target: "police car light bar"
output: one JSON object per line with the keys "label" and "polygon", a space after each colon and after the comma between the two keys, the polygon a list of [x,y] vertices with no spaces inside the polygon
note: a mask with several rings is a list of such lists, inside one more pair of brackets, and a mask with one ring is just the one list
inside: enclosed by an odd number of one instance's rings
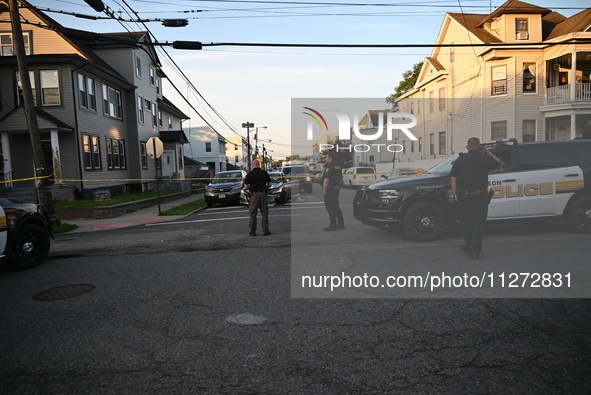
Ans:
{"label": "police car light bar", "polygon": [[502,139],[490,142],[487,142],[481,143],[481,146],[488,147],[494,146],[513,145],[518,145],[518,140],[515,138],[511,138],[507,139]]}

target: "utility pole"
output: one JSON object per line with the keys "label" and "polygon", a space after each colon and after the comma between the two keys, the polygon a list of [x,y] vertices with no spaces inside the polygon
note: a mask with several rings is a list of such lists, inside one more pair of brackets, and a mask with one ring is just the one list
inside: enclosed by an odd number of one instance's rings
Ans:
{"label": "utility pole", "polygon": [[29,75],[29,71],[26,56],[19,9],[17,0],[8,0],[11,18],[13,46],[14,55],[16,56],[22,90],[23,106],[28,128],[32,151],[33,159],[36,171],[36,176],[40,178],[37,183],[37,199],[39,204],[42,204],[49,216],[54,220],[54,208],[53,201],[49,187],[48,172],[43,153],[34,102]]}
{"label": "utility pole", "polygon": [[250,171],[251,167],[251,154],[250,135],[250,128],[254,127],[254,123],[251,123],[247,121],[246,123],[242,123],[242,127],[247,129],[247,144],[248,164],[248,171]]}

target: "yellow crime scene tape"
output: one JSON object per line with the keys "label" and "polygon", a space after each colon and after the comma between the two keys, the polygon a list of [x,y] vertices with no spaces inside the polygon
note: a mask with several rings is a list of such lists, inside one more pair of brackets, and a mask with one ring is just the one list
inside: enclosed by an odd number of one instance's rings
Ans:
{"label": "yellow crime scene tape", "polygon": [[[156,178],[140,178],[138,179],[122,178],[94,179],[58,179],[52,178],[54,174],[42,177],[31,177],[19,179],[5,180],[0,181],[1,184],[21,182],[34,180],[49,179],[49,181],[58,182],[119,182],[123,181],[130,182],[142,182],[146,181],[150,182],[156,180]],[[207,181],[215,179],[220,180],[220,179],[227,180],[240,180],[243,178],[241,177],[218,178],[214,177],[203,177],[187,178],[189,177],[181,178],[167,178],[166,181]],[[425,171],[406,171],[404,172],[399,172],[393,173],[389,172],[385,173],[373,173],[377,175],[390,174],[413,174]],[[297,175],[293,176],[289,176],[289,178],[303,178],[310,177],[310,175]]]}

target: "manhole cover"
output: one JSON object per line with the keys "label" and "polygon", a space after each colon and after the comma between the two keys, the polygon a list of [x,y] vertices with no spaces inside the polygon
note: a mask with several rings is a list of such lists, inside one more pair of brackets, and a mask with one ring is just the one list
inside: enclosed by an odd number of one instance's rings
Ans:
{"label": "manhole cover", "polygon": [[237,314],[239,315],[227,317],[226,321],[230,323],[241,325],[260,325],[264,323],[268,319],[263,316],[256,316],[249,313]]}
{"label": "manhole cover", "polygon": [[95,288],[95,286],[91,284],[75,284],[71,285],[67,285],[53,288],[40,292],[32,298],[37,301],[54,301],[77,297],[87,293],[92,292]]}

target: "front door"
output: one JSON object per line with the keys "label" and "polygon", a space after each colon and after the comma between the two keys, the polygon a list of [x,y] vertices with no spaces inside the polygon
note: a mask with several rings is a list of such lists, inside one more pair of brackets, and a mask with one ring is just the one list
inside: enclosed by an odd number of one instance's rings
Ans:
{"label": "front door", "polygon": [[162,158],[162,177],[167,178],[173,178],[174,168],[174,156],[172,152],[170,151],[164,151],[161,158]]}

